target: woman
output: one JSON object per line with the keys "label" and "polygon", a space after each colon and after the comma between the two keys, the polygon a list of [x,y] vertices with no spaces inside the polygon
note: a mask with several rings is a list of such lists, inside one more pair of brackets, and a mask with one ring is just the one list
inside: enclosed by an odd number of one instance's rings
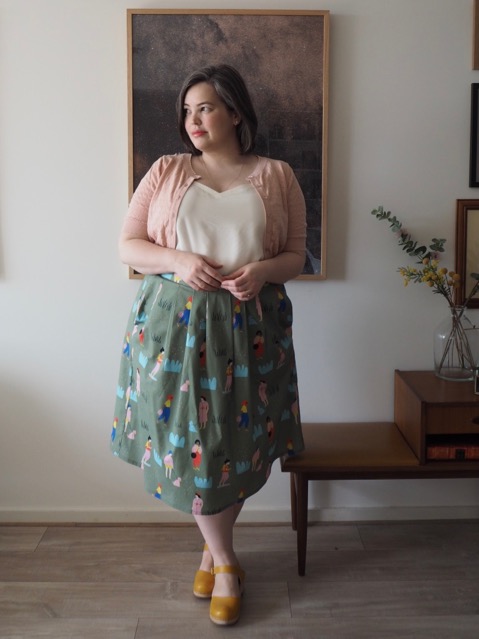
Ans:
{"label": "woman", "polygon": [[[245,84],[239,73],[229,65],[201,68],[186,79],[177,101],[178,132],[190,153],[163,157],[155,162],[134,193],[119,241],[120,259],[145,276],[135,301],[125,338],[115,416],[117,426],[112,437],[113,452],[127,462],[143,467],[146,490],[177,509],[193,514],[205,542],[202,560],[194,579],[193,592],[198,597],[211,598],[210,617],[214,623],[227,626],[238,621],[244,576],[233,548],[233,527],[246,498],[258,491],[268,478],[273,460],[287,453],[299,452],[303,447],[299,416],[295,365],[291,331],[292,311],[283,283],[297,276],[303,268],[305,253],[305,201],[289,165],[252,154],[258,122]],[[190,454],[194,446],[201,449],[201,462],[194,468]],[[154,453],[144,460],[146,444]]]}

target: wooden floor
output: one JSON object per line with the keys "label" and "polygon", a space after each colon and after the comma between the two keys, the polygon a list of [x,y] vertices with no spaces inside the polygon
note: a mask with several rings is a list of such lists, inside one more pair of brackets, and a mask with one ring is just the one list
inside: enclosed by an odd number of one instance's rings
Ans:
{"label": "wooden floor", "polygon": [[196,528],[181,526],[64,526],[0,526],[0,637],[12,639],[48,637],[62,639],[203,639],[223,637],[294,639],[431,639],[477,639],[479,633],[479,521],[312,525],[309,530],[307,575],[297,576],[295,535],[288,526],[238,526],[235,540],[240,560],[247,573],[241,620],[232,628],[218,628],[208,620],[208,602],[193,598],[191,591],[192,580],[199,558],[201,542]]}

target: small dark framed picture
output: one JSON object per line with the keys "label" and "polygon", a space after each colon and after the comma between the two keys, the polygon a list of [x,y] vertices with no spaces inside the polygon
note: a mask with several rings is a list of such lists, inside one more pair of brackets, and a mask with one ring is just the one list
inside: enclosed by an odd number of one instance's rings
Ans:
{"label": "small dark framed picture", "polygon": [[470,160],[469,183],[469,187],[479,187],[479,131],[478,127],[479,119],[479,83],[472,83],[471,88],[471,124],[470,131],[471,135],[470,142]]}
{"label": "small dark framed picture", "polygon": [[[455,303],[460,305],[464,304],[477,281],[470,274],[479,272],[479,199],[461,199],[456,201],[456,237],[455,252],[456,250],[455,269],[460,277],[460,283],[455,292]],[[468,302],[468,308],[479,308],[479,295],[475,294]]]}

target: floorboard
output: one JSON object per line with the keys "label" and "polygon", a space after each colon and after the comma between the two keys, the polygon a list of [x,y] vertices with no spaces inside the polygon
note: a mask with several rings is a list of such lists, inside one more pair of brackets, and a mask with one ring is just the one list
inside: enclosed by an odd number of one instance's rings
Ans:
{"label": "floorboard", "polygon": [[186,639],[246,636],[250,639],[430,639],[476,639],[479,622],[479,520],[310,525],[308,532],[307,575],[298,577],[296,559],[296,536],[289,526],[238,525],[234,542],[247,577],[240,622],[228,630],[214,626],[209,620],[208,602],[193,598],[191,591],[192,580],[203,543],[196,528],[188,526],[7,526],[0,526],[0,639],[50,638],[55,639],[146,639],[177,636]]}

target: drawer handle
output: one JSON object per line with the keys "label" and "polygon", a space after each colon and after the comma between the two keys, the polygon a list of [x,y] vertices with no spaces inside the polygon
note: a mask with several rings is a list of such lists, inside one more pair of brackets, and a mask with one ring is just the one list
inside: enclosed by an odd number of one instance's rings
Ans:
{"label": "drawer handle", "polygon": [[478,425],[479,425],[479,416],[477,417],[472,418],[472,420],[471,420],[473,424]]}

